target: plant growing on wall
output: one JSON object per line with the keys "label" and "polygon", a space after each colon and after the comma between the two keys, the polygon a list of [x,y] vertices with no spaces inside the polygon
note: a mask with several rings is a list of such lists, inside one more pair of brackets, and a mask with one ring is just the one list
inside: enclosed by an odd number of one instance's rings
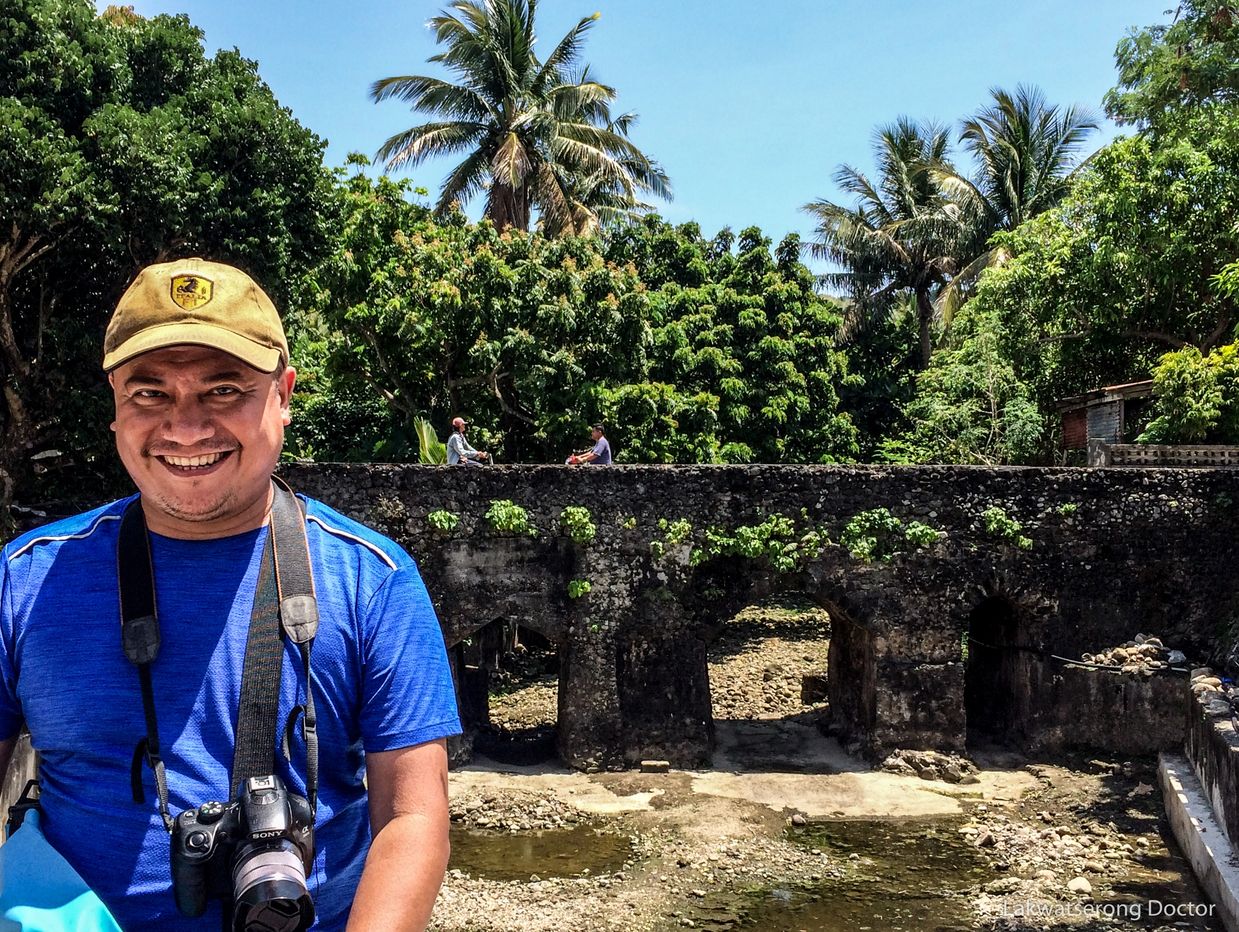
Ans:
{"label": "plant growing on wall", "polygon": [[574,599],[580,598],[592,590],[592,585],[589,579],[574,579],[569,582],[567,587],[569,598]]}
{"label": "plant growing on wall", "polygon": [[828,540],[819,530],[813,528],[798,536],[794,519],[775,512],[759,524],[738,526],[731,534],[719,528],[707,528],[704,546],[694,550],[689,562],[696,565],[718,556],[739,556],[751,559],[765,559],[777,572],[792,572],[803,566],[805,562],[820,555]]}
{"label": "plant growing on wall", "polygon": [[438,509],[427,514],[427,522],[435,532],[448,535],[460,525],[460,516],[448,510]]}
{"label": "plant growing on wall", "polygon": [[658,528],[663,534],[663,538],[652,540],[650,546],[651,552],[656,560],[661,560],[665,555],[668,549],[678,546],[689,540],[692,534],[692,524],[686,519],[682,518],[672,521],[661,517],[658,522]]}
{"label": "plant growing on wall", "polygon": [[1023,550],[1032,549],[1033,541],[1022,533],[1022,525],[999,506],[990,506],[981,516],[985,532]]}
{"label": "plant growing on wall", "polygon": [[597,531],[591,513],[588,508],[581,506],[566,506],[561,513],[561,524],[575,543],[582,546],[587,545],[595,539]]}
{"label": "plant growing on wall", "polygon": [[905,525],[904,534],[905,540],[915,548],[920,549],[931,546],[946,536],[945,532],[941,531],[919,521],[910,521]]}
{"label": "plant growing on wall", "polygon": [[888,561],[908,546],[918,550],[928,547],[945,537],[945,533],[919,521],[912,521],[906,525],[885,508],[878,508],[859,513],[851,518],[841,536],[841,543],[853,557],[863,562]]}
{"label": "plant growing on wall", "polygon": [[488,509],[484,516],[495,532],[504,535],[538,537],[538,532],[530,520],[527,510],[509,500],[492,500]]}

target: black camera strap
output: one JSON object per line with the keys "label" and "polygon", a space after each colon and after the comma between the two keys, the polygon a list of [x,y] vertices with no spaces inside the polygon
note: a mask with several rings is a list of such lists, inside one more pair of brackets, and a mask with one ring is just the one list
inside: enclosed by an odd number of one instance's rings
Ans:
{"label": "black camera strap", "polygon": [[[273,774],[283,647],[280,631],[298,645],[305,676],[305,703],[293,709],[285,726],[283,748],[288,757],[290,735],[299,718],[307,754],[307,797],[313,810],[317,808],[318,746],[310,670],[311,647],[319,623],[302,505],[289,488],[275,479],[269,531],[263,554],[251,617],[243,670],[232,775],[233,785],[249,777]],[[159,653],[160,635],[154,596],[154,574],[148,533],[140,504],[136,499],[122,516],[118,552],[123,648],[128,659],[138,667],[147,734],[136,746],[131,769],[131,783],[135,802],[144,802],[141,769],[145,761],[154,775],[161,816],[169,833],[172,829],[165,769],[161,756],[150,668]]]}

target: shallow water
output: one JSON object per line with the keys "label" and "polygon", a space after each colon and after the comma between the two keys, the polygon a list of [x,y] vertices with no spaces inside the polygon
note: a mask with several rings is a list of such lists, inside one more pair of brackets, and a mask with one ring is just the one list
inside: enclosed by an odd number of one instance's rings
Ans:
{"label": "shallow water", "polygon": [[[709,932],[959,932],[977,928],[972,890],[1003,875],[994,871],[976,849],[957,830],[962,822],[956,819],[922,821],[864,821],[834,822],[793,831],[792,838],[809,848],[821,849],[833,864],[847,864],[847,875],[804,889],[774,889],[712,898],[702,909],[696,927]],[[1094,923],[1086,914],[1075,930],[1164,928],[1168,926],[1200,930],[1221,928],[1198,917],[1153,915],[1149,904],[1197,904],[1205,902],[1185,862],[1173,848],[1170,854],[1137,868],[1094,904],[1101,912]],[[1035,930],[1044,927],[1034,914],[1013,918],[1006,928]]]}
{"label": "shallow water", "polygon": [[750,896],[744,919],[731,928],[767,932],[839,932],[868,929],[895,932],[954,932],[971,928],[974,916],[970,898],[962,892],[995,876],[980,855],[958,832],[957,820],[926,821],[848,821],[808,827],[793,836],[808,848],[820,848],[832,862],[848,864],[848,877],[825,881],[815,891],[773,890]]}
{"label": "shallow water", "polygon": [[601,832],[590,826],[519,833],[491,832],[453,825],[451,832],[451,855],[449,869],[458,869],[473,877],[500,881],[527,880],[536,875],[540,879],[575,876],[620,870],[632,853],[631,843],[626,836]]}

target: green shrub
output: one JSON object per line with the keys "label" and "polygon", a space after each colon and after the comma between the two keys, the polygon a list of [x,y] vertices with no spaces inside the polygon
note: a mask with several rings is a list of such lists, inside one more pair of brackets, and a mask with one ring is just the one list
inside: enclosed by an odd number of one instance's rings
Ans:
{"label": "green shrub", "polygon": [[658,522],[658,528],[663,534],[662,538],[651,541],[650,548],[655,560],[661,560],[665,555],[668,549],[682,544],[690,539],[693,531],[691,523],[683,518],[672,521],[661,517]]}
{"label": "green shrub", "polygon": [[532,525],[527,510],[509,500],[491,500],[490,506],[485,515],[493,530],[500,534],[519,536],[538,537],[538,530]]}
{"label": "green shrub", "polygon": [[635,515],[628,515],[626,516],[619,516],[617,519],[617,525],[626,530],[634,530],[637,525],[637,520]]}
{"label": "green shrub", "polygon": [[999,506],[991,506],[981,516],[986,533],[1012,544],[1023,550],[1031,549],[1033,544],[1032,540],[1022,534],[1022,525]]}
{"label": "green shrub", "polygon": [[877,508],[858,513],[851,518],[841,534],[841,543],[855,559],[867,562],[890,560],[905,538],[902,522],[885,508]]}
{"label": "green shrub", "polygon": [[1079,506],[1075,503],[1063,503],[1055,509],[1056,513],[1060,516],[1067,517],[1071,516],[1077,513]]}
{"label": "green shrub", "polygon": [[460,517],[456,513],[441,509],[430,512],[427,516],[427,521],[433,530],[442,534],[449,534],[460,525]]}
{"label": "green shrub", "polygon": [[580,545],[586,545],[593,541],[596,536],[597,530],[588,508],[581,506],[566,506],[561,513],[561,523],[574,542]]}
{"label": "green shrub", "polygon": [[946,536],[945,532],[918,521],[911,521],[906,524],[883,507],[859,513],[850,519],[841,536],[841,543],[854,558],[864,562],[889,561],[897,553],[902,552],[908,547],[919,550],[934,544]]}
{"label": "green shrub", "polygon": [[571,599],[577,599],[591,591],[592,587],[591,582],[587,579],[573,579],[568,584],[568,594]]}
{"label": "green shrub", "polygon": [[916,548],[920,549],[931,546],[947,535],[941,531],[919,521],[910,521],[905,528],[904,535],[907,542]]}
{"label": "green shrub", "polygon": [[704,546],[694,550],[689,562],[696,565],[718,556],[739,556],[751,559],[765,559],[777,572],[793,572],[800,568],[809,560],[819,556],[828,541],[820,531],[812,529],[798,536],[794,520],[776,512],[759,524],[739,526],[731,534],[715,526],[706,530]]}

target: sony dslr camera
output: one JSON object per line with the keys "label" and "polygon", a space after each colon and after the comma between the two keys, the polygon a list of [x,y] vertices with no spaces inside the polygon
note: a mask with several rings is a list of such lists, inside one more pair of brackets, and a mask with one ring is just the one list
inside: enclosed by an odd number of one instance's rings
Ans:
{"label": "sony dslr camera", "polygon": [[313,814],[307,799],[288,792],[278,775],[245,779],[232,803],[206,802],[177,816],[172,836],[171,863],[174,894],[179,911],[189,918],[203,915],[209,898],[220,898],[233,909],[230,927],[235,932],[304,932],[314,921],[314,908],[305,880],[314,860]]}

